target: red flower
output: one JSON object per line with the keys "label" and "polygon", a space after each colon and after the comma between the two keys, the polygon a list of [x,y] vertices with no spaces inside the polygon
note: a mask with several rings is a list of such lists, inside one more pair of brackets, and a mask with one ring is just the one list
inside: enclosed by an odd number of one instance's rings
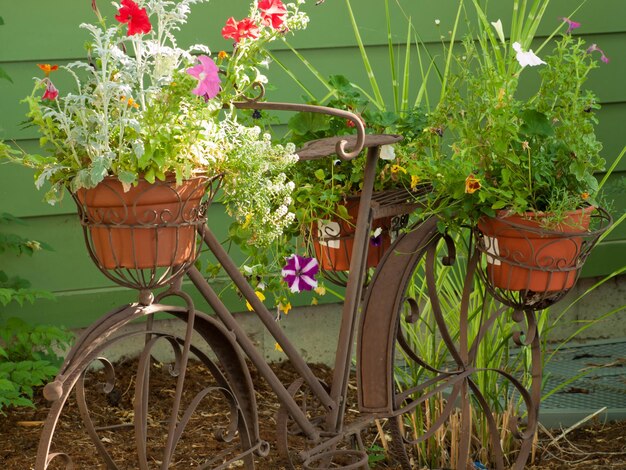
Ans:
{"label": "red flower", "polygon": [[262,21],[264,26],[270,26],[274,29],[280,29],[284,22],[287,11],[281,0],[260,0],[258,4],[258,8],[262,16]]}
{"label": "red flower", "polygon": [[141,8],[132,0],[121,0],[121,6],[115,18],[119,23],[128,23],[128,29],[127,36],[143,33],[144,34],[150,32],[152,27],[145,8]]}
{"label": "red flower", "polygon": [[53,101],[57,98],[59,93],[52,83],[49,79],[47,79],[46,86],[46,90],[43,96],[42,95],[42,100],[48,100]]}
{"label": "red flower", "polygon": [[248,38],[255,39],[259,37],[259,27],[249,18],[245,18],[238,22],[232,17],[227,20],[226,24],[222,30],[222,36],[226,39],[232,39],[236,42],[243,38]]}

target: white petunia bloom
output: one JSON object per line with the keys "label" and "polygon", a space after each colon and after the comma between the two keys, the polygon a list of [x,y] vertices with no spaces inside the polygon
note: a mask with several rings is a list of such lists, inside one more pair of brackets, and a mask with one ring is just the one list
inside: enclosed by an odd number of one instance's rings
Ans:
{"label": "white petunia bloom", "polygon": [[383,160],[389,161],[393,161],[395,158],[395,150],[393,146],[391,145],[383,145],[380,150],[380,158]]}
{"label": "white petunia bloom", "polygon": [[500,19],[499,19],[495,22],[491,22],[491,24],[494,28],[500,40],[504,45],[505,43],[505,35],[504,35],[502,23]]}
{"label": "white petunia bloom", "polygon": [[514,42],[512,46],[516,53],[516,58],[522,67],[529,66],[535,66],[545,64],[545,62],[535,55],[532,50],[525,52],[522,48],[520,43]]}

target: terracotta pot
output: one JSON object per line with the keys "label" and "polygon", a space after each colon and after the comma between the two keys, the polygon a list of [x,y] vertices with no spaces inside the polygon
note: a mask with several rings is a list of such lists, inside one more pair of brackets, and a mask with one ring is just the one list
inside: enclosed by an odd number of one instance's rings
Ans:
{"label": "terracotta pot", "polygon": [[[321,269],[331,271],[345,271],[349,270],[359,207],[359,199],[350,199],[344,204],[350,217],[348,221],[341,219],[333,221],[319,220],[317,226],[312,227],[314,251]],[[372,230],[381,229],[380,237],[375,242],[370,240],[367,259],[367,268],[376,267],[384,254],[391,244],[390,230],[392,225],[392,217],[387,217],[374,220]]]}
{"label": "terracotta pot", "polygon": [[483,217],[479,220],[478,229],[483,234],[481,250],[486,253],[487,263],[487,280],[495,287],[513,291],[525,291],[542,292],[566,290],[574,285],[582,265],[582,248],[584,237],[576,235],[586,233],[589,229],[591,213],[595,210],[593,206],[569,212],[561,224],[549,230],[540,227],[545,214],[528,213],[524,216],[514,215],[506,216],[501,211],[496,218]]}
{"label": "terracotta pot", "polygon": [[189,179],[177,187],[174,178],[152,184],[144,180],[125,192],[121,183],[114,177],[107,177],[93,189],[81,189],[75,194],[81,217],[91,239],[90,250],[100,267],[107,269],[125,268],[142,269],[181,265],[197,257],[196,232],[198,224],[204,223],[204,215],[201,204],[209,179],[203,176]]}

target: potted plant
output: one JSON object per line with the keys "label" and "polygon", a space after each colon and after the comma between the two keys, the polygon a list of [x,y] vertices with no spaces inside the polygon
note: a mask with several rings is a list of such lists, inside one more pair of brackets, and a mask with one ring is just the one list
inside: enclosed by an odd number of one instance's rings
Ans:
{"label": "potted plant", "polygon": [[[492,21],[475,1],[480,29],[477,42],[469,35],[463,42],[463,52],[457,56],[450,55],[441,101],[431,115],[421,143],[425,156],[408,170],[432,184],[433,190],[426,212],[439,214],[442,228],[447,224],[470,223],[478,229],[478,248],[487,254],[486,278],[493,287],[524,292],[562,291],[572,287],[586,255],[599,234],[588,226],[592,218],[606,220],[605,213],[598,210],[598,183],[593,174],[604,169],[604,162],[594,130],[598,105],[595,95],[584,87],[590,72],[598,66],[597,57],[604,62],[610,61],[596,44],[590,46],[570,33],[581,25],[568,18],[562,18],[562,26],[568,29],[555,41],[547,40],[533,53],[531,42],[548,2],[537,0],[531,5],[536,14],[531,15],[515,0],[510,34],[507,40],[501,20]],[[540,84],[524,83],[524,87],[535,90],[530,94],[518,88],[525,79],[538,80]],[[545,54],[544,49],[549,43],[553,51]]]}
{"label": "potted plant", "polygon": [[[233,49],[212,55],[206,45],[179,48],[175,34],[186,22],[192,5],[206,0],[165,1],[122,0],[120,4],[114,3],[113,21],[107,22],[93,1],[96,23],[80,25],[90,34],[86,59],[63,66],[39,64],[44,77],[35,79],[34,91],[26,99],[29,121],[40,130],[45,155],[7,155],[12,159],[35,169],[35,186],[49,185],[45,198],[51,205],[61,200],[68,188],[78,205],[91,253],[102,270],[118,270],[190,265],[197,255],[196,230],[206,219],[206,207],[219,179],[229,213],[252,231],[254,244],[268,244],[294,219],[288,211],[293,184],[287,181],[285,170],[297,160],[293,145],[274,145],[258,127],[239,123],[232,102],[258,94],[258,85],[266,80],[259,67],[267,62],[266,44],[287,33],[304,28],[308,19],[299,9],[300,2],[284,4],[279,0],[253,1],[248,18],[225,20],[222,37],[233,40]],[[72,90],[56,89],[55,74],[68,73],[76,83]],[[147,256],[140,256],[145,247]]]}
{"label": "potted plant", "polygon": [[[297,230],[324,270],[345,271],[349,269],[354,235],[359,207],[359,196],[363,182],[365,158],[361,158],[345,161],[335,158],[301,161],[292,168],[291,176],[296,186],[294,194],[294,210],[297,220]],[[404,167],[404,161],[412,156],[408,149],[415,136],[421,133],[424,123],[424,112],[417,107],[398,113],[374,107],[357,86],[340,74],[329,78],[328,83],[334,95],[323,104],[330,107],[351,111],[359,116],[365,125],[367,133],[400,135],[402,140],[393,145],[383,145],[381,149],[374,191],[376,199],[386,192],[395,191],[402,192],[397,202],[404,202],[411,198],[411,191],[418,189],[418,180],[411,178]],[[308,142],[329,137],[354,134],[354,126],[351,122],[337,117],[299,113],[290,120],[287,138],[299,146]],[[392,235],[400,229],[398,219],[390,216],[378,218],[373,221],[367,263],[367,267],[375,267],[391,243]]]}

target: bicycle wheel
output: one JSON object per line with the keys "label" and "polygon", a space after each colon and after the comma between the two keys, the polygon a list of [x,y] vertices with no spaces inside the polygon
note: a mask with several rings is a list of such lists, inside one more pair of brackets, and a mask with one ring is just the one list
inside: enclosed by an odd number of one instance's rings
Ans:
{"label": "bicycle wheel", "polygon": [[[428,219],[398,239],[378,270],[365,297],[357,350],[357,373],[359,384],[359,405],[361,410],[388,417],[387,427],[391,440],[390,449],[396,462],[405,469],[422,467],[464,469],[474,461],[500,469],[510,466],[521,469],[528,458],[536,425],[541,376],[539,343],[534,312],[513,312],[488,298],[475,273],[481,255],[472,252],[469,232],[461,232],[454,238],[438,233],[435,220]],[[518,378],[509,368],[507,353],[511,337],[530,346],[520,353],[528,356],[529,370]],[[511,312],[515,321],[526,321],[526,336],[513,334],[509,319]],[[526,413],[528,423],[523,431],[517,425],[517,414]]]}

